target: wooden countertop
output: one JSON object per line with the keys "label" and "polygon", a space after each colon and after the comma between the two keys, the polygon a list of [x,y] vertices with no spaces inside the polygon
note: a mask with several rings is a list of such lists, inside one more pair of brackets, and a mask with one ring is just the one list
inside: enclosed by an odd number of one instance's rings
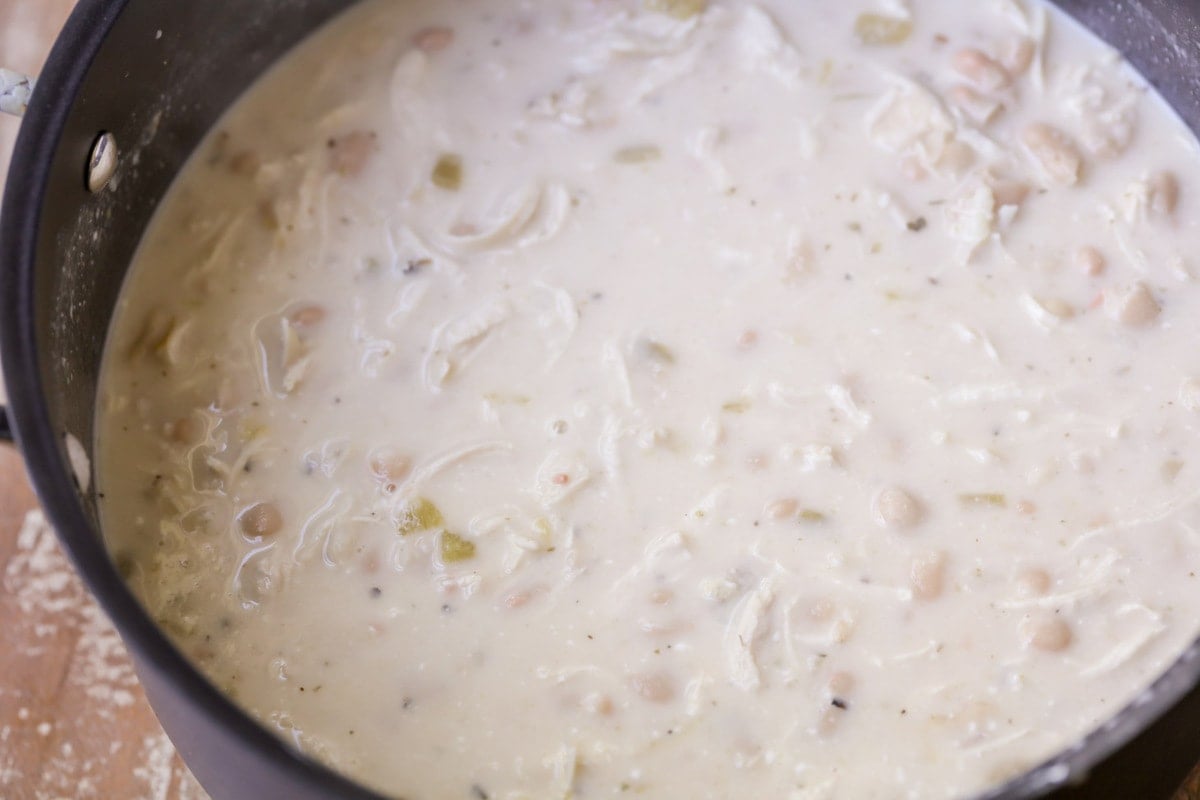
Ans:
{"label": "wooden countertop", "polygon": [[[5,623],[0,628],[0,797],[11,800],[206,800],[206,795],[182,763],[151,712],[116,633],[81,584],[48,527],[42,522],[19,455],[11,447],[0,446],[0,617]],[[35,74],[74,0],[0,0],[0,65]],[[5,173],[18,121],[0,116],[0,178]],[[1200,773],[1198,769],[1175,800],[1200,800]]]}

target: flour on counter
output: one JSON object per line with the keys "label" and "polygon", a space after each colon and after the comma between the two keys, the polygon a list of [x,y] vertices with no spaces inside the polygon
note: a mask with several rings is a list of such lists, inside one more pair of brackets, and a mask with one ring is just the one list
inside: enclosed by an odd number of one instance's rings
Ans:
{"label": "flour on counter", "polygon": [[[149,713],[128,657],[114,628],[83,587],[40,510],[28,513],[17,539],[17,550],[9,561],[3,577],[4,594],[16,606],[6,613],[6,641],[19,643],[21,649],[8,657],[16,661],[28,661],[37,671],[60,670],[61,685],[53,685],[57,709],[71,709],[71,715],[48,719],[38,703],[38,687],[0,686],[5,705],[19,704],[15,717],[0,728],[0,794],[43,800],[107,800],[113,781],[134,791],[128,800],[207,800],[203,791],[175,755],[175,750]],[[128,759],[134,767],[133,780],[113,775],[112,764],[115,759]],[[137,740],[124,739],[131,730],[153,731]],[[144,706],[139,717],[129,709],[137,702]]]}

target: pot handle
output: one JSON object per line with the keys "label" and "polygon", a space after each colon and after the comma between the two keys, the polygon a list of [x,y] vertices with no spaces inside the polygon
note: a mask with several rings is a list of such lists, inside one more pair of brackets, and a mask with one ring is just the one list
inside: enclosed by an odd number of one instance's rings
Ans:
{"label": "pot handle", "polygon": [[[24,114],[36,83],[36,79],[24,74],[0,67],[0,112],[20,117]],[[14,443],[14,437],[9,420],[6,407],[0,405],[0,442]]]}
{"label": "pot handle", "polygon": [[23,115],[27,107],[37,79],[24,74],[0,67],[0,112],[11,114],[19,117]]}

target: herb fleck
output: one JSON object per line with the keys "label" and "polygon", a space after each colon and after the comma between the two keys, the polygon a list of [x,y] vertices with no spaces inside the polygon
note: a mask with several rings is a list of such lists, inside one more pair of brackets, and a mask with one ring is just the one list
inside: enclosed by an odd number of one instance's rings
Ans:
{"label": "herb fleck", "polygon": [[685,20],[704,12],[707,5],[707,0],[646,0],[645,7],[650,11],[667,14],[677,19]]}
{"label": "herb fleck", "polygon": [[402,535],[407,535],[414,532],[433,529],[441,526],[444,520],[440,510],[430,501],[423,497],[417,497],[409,503],[407,507],[402,510],[397,526],[398,532]]}
{"label": "herb fleck", "polygon": [[640,164],[660,159],[662,154],[660,148],[654,145],[636,145],[619,149],[614,155],[614,162],[621,164]]}
{"label": "herb fleck", "polygon": [[463,179],[463,169],[461,157],[454,154],[445,154],[440,156],[431,173],[431,180],[435,186],[451,191],[456,191],[461,187]]}
{"label": "herb fleck", "polygon": [[441,560],[446,563],[453,563],[471,559],[475,556],[476,548],[474,543],[456,534],[447,531],[442,533],[440,545]]}
{"label": "herb fleck", "polygon": [[667,365],[674,364],[676,360],[675,354],[670,348],[663,344],[652,339],[640,339],[637,343],[636,348],[639,355],[644,359],[655,362],[662,365]]}
{"label": "herb fleck", "polygon": [[1001,508],[1006,507],[1007,503],[1006,495],[999,493],[968,493],[959,495],[960,503],[966,506],[979,507],[994,507]]}

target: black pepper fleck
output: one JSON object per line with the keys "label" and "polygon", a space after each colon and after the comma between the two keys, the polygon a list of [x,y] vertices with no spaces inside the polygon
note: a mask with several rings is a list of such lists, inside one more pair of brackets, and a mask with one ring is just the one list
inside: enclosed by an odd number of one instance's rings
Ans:
{"label": "black pepper fleck", "polygon": [[420,258],[418,259],[410,259],[402,270],[402,274],[409,275],[414,274],[432,263],[432,260],[428,258]]}

